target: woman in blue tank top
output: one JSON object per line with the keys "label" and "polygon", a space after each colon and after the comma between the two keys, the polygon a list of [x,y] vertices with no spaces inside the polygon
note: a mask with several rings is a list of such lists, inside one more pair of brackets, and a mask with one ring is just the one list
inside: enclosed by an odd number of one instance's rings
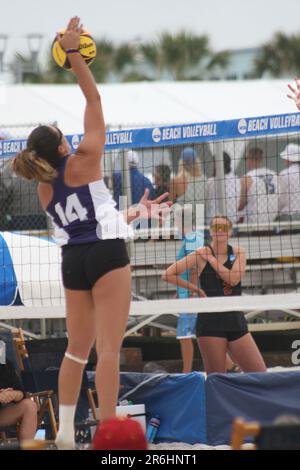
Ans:
{"label": "woman in blue tank top", "polygon": [[[216,216],[211,220],[210,229],[212,244],[199,249],[169,267],[163,276],[163,279],[178,286],[184,287],[200,297],[216,297],[237,296],[241,295],[241,280],[245,272],[246,266],[245,250],[240,247],[235,247],[228,244],[232,231],[231,221],[226,216]],[[244,372],[264,372],[266,368],[262,357],[251,335],[248,331],[247,323],[242,312],[233,311],[233,312],[198,313],[196,333],[205,368],[207,373],[220,372],[225,372],[226,352],[229,351],[231,356]],[[180,278],[180,274],[188,269],[197,269],[201,288]]]}
{"label": "woman in blue tank top", "polygon": [[[75,153],[70,155],[70,146],[60,130],[53,126],[40,126],[33,130],[27,141],[27,148],[13,159],[12,168],[17,175],[39,181],[38,194],[42,206],[52,220],[55,230],[54,238],[62,248],[62,276],[65,289],[68,345],[59,375],[60,426],[56,441],[58,448],[74,449],[74,417],[84,369],[92,346],[96,342],[97,355],[96,382],[101,422],[115,416],[119,387],[119,354],[128,318],[131,295],[131,273],[125,241],[134,235],[128,224],[138,216],[135,209],[130,209],[124,214],[117,211],[113,200],[103,180],[100,161],[105,145],[105,126],[100,97],[93,76],[79,52],[79,40],[82,29],[78,16],[70,20],[63,37],[57,38],[65,51],[86,101],[84,117],[84,136]],[[158,204],[169,195],[165,194],[153,201],[149,201],[147,189],[140,202],[148,215],[151,211],[151,204]]]}

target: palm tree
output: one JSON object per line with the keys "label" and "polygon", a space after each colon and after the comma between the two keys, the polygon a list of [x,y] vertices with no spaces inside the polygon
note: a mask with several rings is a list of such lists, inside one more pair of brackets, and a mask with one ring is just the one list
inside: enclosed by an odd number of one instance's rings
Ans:
{"label": "palm tree", "polygon": [[175,80],[202,79],[205,75],[207,70],[212,70],[215,66],[224,67],[228,64],[229,56],[227,51],[215,54],[211,50],[209,44],[209,38],[205,35],[199,36],[183,31],[173,35],[169,33],[162,33],[159,37],[157,41],[141,45],[140,50],[144,58],[145,62],[158,72],[159,78],[165,72]]}
{"label": "palm tree", "polygon": [[[125,43],[115,46],[112,41],[104,39],[96,40],[97,54],[91,68],[97,82],[118,81],[125,81],[155,80],[166,78],[178,80],[198,80],[208,76],[213,69],[226,67],[229,60],[229,52],[223,51],[215,54],[211,49],[207,35],[198,36],[188,32],[182,31],[177,34],[163,33],[154,41],[140,44]],[[57,66],[52,57],[50,49],[48,55],[49,59],[47,67],[43,74],[39,73],[23,75],[27,81],[46,83],[76,83],[74,74]],[[14,66],[17,72],[20,68],[20,60],[24,62],[23,70],[28,61],[27,69],[30,64],[30,59],[21,56],[15,61]]]}
{"label": "palm tree", "polygon": [[113,73],[114,67],[114,61],[115,47],[112,41],[104,39],[96,41],[97,53],[96,57],[94,61],[91,66],[96,82],[104,82],[108,80],[110,75]]}
{"label": "palm tree", "polygon": [[221,51],[217,53],[212,54],[212,55],[207,66],[207,70],[211,71],[215,69],[217,67],[221,68],[225,68],[228,66],[230,59],[231,54],[230,51],[224,50],[226,51]]}
{"label": "palm tree", "polygon": [[255,61],[254,71],[258,78],[262,77],[265,73],[269,73],[273,77],[289,76],[292,74],[300,74],[300,34],[295,34],[288,36],[278,31],[269,42],[263,45]]}
{"label": "palm tree", "polygon": [[122,75],[122,73],[126,67],[127,66],[131,66],[135,64],[136,51],[136,47],[128,43],[124,43],[115,49],[113,61],[114,67],[114,69],[118,75]]}

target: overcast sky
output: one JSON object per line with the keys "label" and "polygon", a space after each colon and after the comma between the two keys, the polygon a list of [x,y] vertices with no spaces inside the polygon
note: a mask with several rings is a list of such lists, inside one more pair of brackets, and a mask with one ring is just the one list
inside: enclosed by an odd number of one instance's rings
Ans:
{"label": "overcast sky", "polygon": [[45,55],[45,47],[49,45],[55,31],[63,28],[71,15],[77,15],[81,17],[84,24],[95,37],[106,37],[116,41],[153,39],[158,33],[165,31],[174,32],[183,29],[199,34],[208,34],[211,40],[212,47],[216,50],[228,48],[239,48],[256,46],[270,39],[275,31],[279,30],[289,34],[300,32],[300,0],[160,0],[16,0],[0,0],[1,21],[0,26],[0,33],[5,33],[10,35],[6,58],[6,62],[13,50],[27,51],[25,35],[34,32],[44,34],[42,54]]}

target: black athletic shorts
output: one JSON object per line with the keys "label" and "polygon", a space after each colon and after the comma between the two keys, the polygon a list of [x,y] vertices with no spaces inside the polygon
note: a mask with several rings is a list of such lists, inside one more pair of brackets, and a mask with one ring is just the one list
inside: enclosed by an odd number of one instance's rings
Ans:
{"label": "black athletic shorts", "polygon": [[62,272],[63,284],[65,288],[73,290],[89,290],[93,287],[97,280],[107,273],[118,268],[124,267],[130,263],[125,242],[123,239],[109,239],[107,240],[101,240],[92,243],[73,245],[66,245],[62,247]]}
{"label": "black athletic shorts", "polygon": [[242,312],[226,312],[222,313],[199,313],[197,317],[196,328],[196,337],[217,337],[226,338],[229,342],[234,341],[240,338],[248,333],[248,327],[247,322]]}

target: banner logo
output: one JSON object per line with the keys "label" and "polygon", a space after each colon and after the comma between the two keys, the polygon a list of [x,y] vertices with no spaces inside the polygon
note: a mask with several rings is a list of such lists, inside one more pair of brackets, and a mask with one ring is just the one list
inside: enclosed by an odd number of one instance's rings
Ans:
{"label": "banner logo", "polygon": [[161,140],[162,134],[160,129],[159,128],[155,128],[154,130],[153,128],[152,134],[152,138],[155,143],[159,143]]}
{"label": "banner logo", "polygon": [[238,129],[239,133],[243,135],[247,133],[247,121],[245,119],[241,119],[240,121],[239,119],[238,125]]}

